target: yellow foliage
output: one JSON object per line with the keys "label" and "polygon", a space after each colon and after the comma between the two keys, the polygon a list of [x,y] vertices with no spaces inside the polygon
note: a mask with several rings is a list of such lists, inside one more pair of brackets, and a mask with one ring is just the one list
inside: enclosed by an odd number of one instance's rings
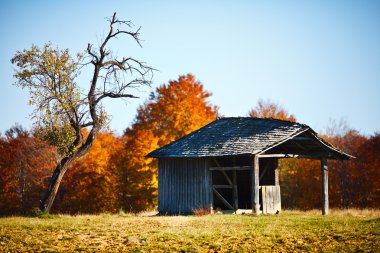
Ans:
{"label": "yellow foliage", "polygon": [[118,158],[123,149],[123,137],[116,137],[113,133],[98,133],[93,146],[86,156],[76,161],[66,175],[62,183],[62,192],[61,199],[58,203],[57,209],[64,211],[73,213],[80,212],[90,213],[95,211],[98,212],[117,212],[119,209],[120,196],[119,195],[121,179],[119,169],[117,166]]}

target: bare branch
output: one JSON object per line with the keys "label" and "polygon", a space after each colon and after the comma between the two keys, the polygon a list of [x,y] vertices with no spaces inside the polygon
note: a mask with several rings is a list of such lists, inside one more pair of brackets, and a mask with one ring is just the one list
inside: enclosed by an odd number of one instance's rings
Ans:
{"label": "bare branch", "polygon": [[107,97],[110,98],[139,98],[139,97],[129,94],[125,94],[109,92],[110,93],[105,93],[102,95],[97,99],[96,98],[96,103],[98,103],[103,99]]}
{"label": "bare branch", "polygon": [[81,128],[85,128],[86,127],[94,125],[93,124],[93,122],[87,122],[85,123],[80,125]]}

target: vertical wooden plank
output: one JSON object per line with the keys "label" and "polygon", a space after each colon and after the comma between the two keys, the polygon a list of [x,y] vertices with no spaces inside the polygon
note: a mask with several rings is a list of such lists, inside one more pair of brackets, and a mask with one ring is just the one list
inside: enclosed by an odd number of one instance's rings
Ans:
{"label": "vertical wooden plank", "polygon": [[266,212],[269,213],[270,213],[271,210],[270,205],[270,187],[268,186],[264,187],[266,188],[265,194],[266,204]]}
{"label": "vertical wooden plank", "polygon": [[[190,162],[188,158],[184,158],[186,159],[183,159],[186,165],[186,169],[185,171],[181,171],[181,179],[183,187],[183,194],[182,198],[184,201],[182,213],[186,214],[189,207],[189,198],[188,194],[189,186],[192,184],[194,184],[193,172],[194,168]],[[192,198],[196,198],[196,192],[194,192]]]}
{"label": "vertical wooden plank", "polygon": [[272,212],[272,208],[273,210],[272,203],[272,187],[268,186],[267,189],[267,211],[270,215]]}
{"label": "vertical wooden plank", "polygon": [[266,186],[261,186],[261,194],[262,200],[263,210],[263,214],[266,214],[267,212],[267,207],[266,192]]}
{"label": "vertical wooden plank", "polygon": [[209,168],[208,163],[209,165],[209,160],[208,158],[204,158],[202,165],[203,172],[202,175],[203,184],[202,185],[203,191],[202,195],[203,197],[203,201],[202,205],[205,209],[209,209],[212,214],[212,207],[210,204],[210,193],[208,189],[209,185]]}
{"label": "vertical wooden plank", "polygon": [[158,209],[159,213],[161,213],[162,207],[162,190],[161,192],[162,187],[161,185],[163,181],[161,180],[163,179],[162,174],[162,159],[158,159],[158,190]]}
{"label": "vertical wooden plank", "polygon": [[324,157],[322,160],[321,158],[321,163],[322,181],[322,214],[324,215],[328,215],[329,211],[329,205],[328,186],[328,170],[327,161]]}
{"label": "vertical wooden plank", "polygon": [[209,179],[209,190],[208,188],[209,192],[209,204],[211,212],[213,213],[214,206],[213,205],[213,183],[212,176],[212,172],[208,167]]}
{"label": "vertical wooden plank", "polygon": [[275,212],[274,209],[274,188],[272,185],[270,188],[270,209],[271,209],[270,213],[273,214]]}
{"label": "vertical wooden plank", "polygon": [[238,208],[238,196],[237,179],[236,170],[233,170],[233,193],[234,207],[235,213]]}
{"label": "vertical wooden plank", "polygon": [[274,211],[279,212],[281,211],[281,195],[280,186],[276,186],[276,210]]}
{"label": "vertical wooden plank", "polygon": [[271,191],[272,189],[269,185],[266,190],[267,206],[267,213],[271,214],[272,212],[272,196]]}
{"label": "vertical wooden plank", "polygon": [[251,192],[252,212],[257,215],[261,214],[260,213],[259,194],[259,159],[257,155],[255,155],[253,159],[253,168],[251,173],[252,187]]}
{"label": "vertical wooden plank", "polygon": [[167,202],[166,195],[167,187],[166,170],[166,166],[165,159],[163,158],[161,159],[159,159],[159,175],[158,184],[159,204],[159,212],[166,213],[167,211]]}
{"label": "vertical wooden plank", "polygon": [[[175,168],[172,168],[172,173],[173,171],[176,176],[176,189],[175,189],[177,197],[177,201],[171,203],[172,207],[176,210],[176,213],[181,214],[181,212],[183,204],[182,194],[183,190],[182,188],[183,184],[181,184],[181,181],[182,179],[180,171],[181,167],[181,163],[180,159],[175,159]],[[185,167],[181,168],[186,170],[185,164],[182,165]],[[177,202],[177,206],[176,204]]]}

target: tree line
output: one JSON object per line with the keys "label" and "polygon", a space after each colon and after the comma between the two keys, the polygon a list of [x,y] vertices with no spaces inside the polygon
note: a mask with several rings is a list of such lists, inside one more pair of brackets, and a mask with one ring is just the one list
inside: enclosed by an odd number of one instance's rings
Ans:
{"label": "tree line", "polygon": [[[54,206],[54,210],[61,212],[114,212],[118,210],[137,211],[156,206],[157,182],[156,161],[144,158],[146,154],[153,150],[187,134],[210,122],[218,117],[218,108],[207,101],[211,94],[203,89],[203,85],[192,75],[182,76],[166,85],[162,85],[152,92],[150,99],[138,108],[138,114],[132,126],[126,129],[122,136],[117,136],[104,130],[110,120],[103,104],[104,99],[134,99],[139,88],[150,85],[155,70],[144,62],[124,53],[116,54],[110,45],[114,40],[127,37],[135,41],[141,47],[140,28],[135,29],[131,21],[118,19],[115,12],[108,20],[108,32],[103,35],[96,47],[90,42],[84,51],[73,56],[67,48],[62,50],[47,43],[41,48],[35,45],[28,49],[17,51],[11,61],[15,67],[15,85],[28,90],[30,96],[29,102],[34,109],[31,115],[34,122],[33,129],[29,131],[17,125],[6,131],[4,136],[0,136],[1,141],[0,184],[0,213],[5,214],[30,212],[31,206],[35,207],[35,201],[45,187],[45,193],[40,199],[38,210],[49,213]],[[343,206],[349,206],[355,196],[362,196],[362,206],[372,205],[378,202],[378,189],[353,192],[349,191],[351,175],[347,170],[347,166],[343,163],[340,178],[343,197]],[[271,117],[295,121],[295,117],[276,104],[261,102],[248,113],[254,117]],[[284,177],[283,181],[287,181],[301,189],[301,185],[297,181],[302,175],[292,181],[291,173],[296,174],[306,165],[296,161],[289,160],[281,164]],[[352,153],[360,149],[352,143],[346,144],[348,132],[367,141],[377,140],[377,134],[369,138],[351,130],[342,135],[328,135],[324,137],[343,145],[354,146]],[[82,70],[93,74],[88,85],[81,85],[77,82]],[[284,194],[293,202],[297,193],[289,186]],[[378,175],[372,173],[373,166],[363,172],[374,181],[378,181]],[[362,168],[368,164],[374,164],[376,155],[369,158],[356,168]],[[309,208],[299,200],[288,206]],[[305,186],[305,191],[312,189],[313,184],[308,182]],[[307,168],[314,167],[312,162]]]}
{"label": "tree line", "polygon": [[[187,74],[160,86],[152,92],[148,100],[138,108],[136,117],[131,126],[126,129],[123,135],[119,136],[109,131],[102,131],[97,134],[91,149],[87,154],[73,163],[63,179],[52,208],[53,212],[77,214],[86,213],[117,212],[121,210],[128,212],[137,212],[142,210],[155,208],[157,204],[157,163],[155,159],[145,157],[149,152],[189,133],[220,117],[217,106],[211,104],[209,100],[211,93],[204,90],[202,83],[197,80],[194,75]],[[21,125],[15,125],[0,136],[0,215],[28,214],[38,207],[57,163],[63,157],[58,148],[39,138],[37,129],[25,130]],[[320,133],[323,138],[338,148],[357,157],[348,161],[329,161],[329,184],[330,206],[340,208],[380,208],[379,174],[380,160],[380,132],[367,137],[352,128],[344,131]],[[280,164],[280,180],[283,208],[307,209],[320,208],[321,198],[320,162],[306,159],[281,159]],[[257,106],[247,113],[253,117],[271,117],[285,120],[296,121],[296,117],[275,103],[259,101]],[[84,128],[82,132],[83,136],[89,135],[89,131]]]}

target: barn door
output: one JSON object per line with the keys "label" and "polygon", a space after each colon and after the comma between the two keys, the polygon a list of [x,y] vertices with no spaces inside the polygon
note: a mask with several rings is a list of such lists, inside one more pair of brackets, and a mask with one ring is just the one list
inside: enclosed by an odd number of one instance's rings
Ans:
{"label": "barn door", "polygon": [[236,170],[212,170],[212,186],[214,203],[213,204],[214,208],[216,209],[220,208],[222,210],[234,210],[234,211],[238,209],[238,202],[237,197],[238,193],[237,191],[236,174]]}

